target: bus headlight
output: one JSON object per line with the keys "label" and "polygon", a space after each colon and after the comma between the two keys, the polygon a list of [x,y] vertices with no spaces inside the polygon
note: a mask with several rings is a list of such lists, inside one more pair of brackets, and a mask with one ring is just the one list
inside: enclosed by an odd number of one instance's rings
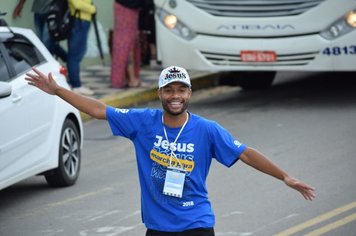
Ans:
{"label": "bus headlight", "polygon": [[186,40],[190,40],[194,38],[196,35],[194,31],[193,31],[184,24],[178,20],[178,18],[174,15],[169,13],[162,9],[158,9],[157,11],[157,15],[162,24],[169,29],[175,34]]}
{"label": "bus headlight", "polygon": [[355,28],[356,26],[356,10],[349,12],[347,16],[346,17],[346,21],[350,26]]}
{"label": "bus headlight", "polygon": [[167,15],[163,20],[164,25],[169,29],[174,29],[176,27],[178,20],[176,16],[172,15]]}
{"label": "bus headlight", "polygon": [[324,31],[320,33],[321,36],[326,39],[331,40],[339,37],[348,33],[356,28],[356,10],[354,10],[349,12],[343,17],[335,22]]}

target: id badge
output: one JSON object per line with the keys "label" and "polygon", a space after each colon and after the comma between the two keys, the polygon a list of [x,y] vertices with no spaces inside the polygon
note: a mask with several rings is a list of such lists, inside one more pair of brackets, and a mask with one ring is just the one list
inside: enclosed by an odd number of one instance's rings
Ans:
{"label": "id badge", "polygon": [[164,184],[163,193],[164,194],[170,196],[181,198],[182,196],[185,179],[186,172],[184,170],[173,168],[167,168],[166,176]]}

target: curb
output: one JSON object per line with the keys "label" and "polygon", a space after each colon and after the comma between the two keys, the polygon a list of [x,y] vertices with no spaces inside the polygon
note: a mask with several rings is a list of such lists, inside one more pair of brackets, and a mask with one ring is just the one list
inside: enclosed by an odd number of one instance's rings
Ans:
{"label": "curb", "polygon": [[[141,89],[134,92],[131,90],[124,91],[113,95],[105,96],[99,99],[106,104],[114,107],[125,108],[133,106],[158,99],[158,93],[157,95],[158,86],[156,86],[146,89]],[[221,73],[217,72],[213,73],[205,73],[192,78],[191,79],[192,87],[193,91],[211,87],[216,86],[220,77]],[[83,122],[93,119],[92,117],[85,113],[81,112],[81,115]]]}

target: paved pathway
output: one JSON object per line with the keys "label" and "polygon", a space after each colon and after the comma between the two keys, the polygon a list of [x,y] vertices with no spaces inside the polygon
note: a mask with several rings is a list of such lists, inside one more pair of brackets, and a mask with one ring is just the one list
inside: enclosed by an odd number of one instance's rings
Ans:
{"label": "paved pathway", "polygon": [[[101,98],[109,95],[113,95],[124,91],[131,90],[135,92],[143,88],[123,88],[121,89],[111,88],[110,76],[111,68],[110,66],[96,65],[92,65],[82,70],[81,75],[81,81],[83,85],[90,88],[95,91],[94,97]],[[141,81],[149,84],[153,87],[157,87],[158,79],[161,69],[150,69],[147,67],[143,67],[140,72]]]}

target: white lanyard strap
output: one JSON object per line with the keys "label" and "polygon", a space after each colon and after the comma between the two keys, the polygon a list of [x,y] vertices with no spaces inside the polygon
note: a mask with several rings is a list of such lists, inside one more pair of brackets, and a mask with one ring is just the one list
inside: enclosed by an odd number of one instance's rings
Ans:
{"label": "white lanyard strap", "polygon": [[185,121],[179,132],[176,137],[173,143],[170,143],[169,139],[168,138],[164,123],[164,118],[162,113],[162,123],[164,134],[169,146],[169,148],[171,151],[170,157],[170,161],[169,165],[171,166],[172,158],[173,155],[177,160],[180,163],[179,159],[176,156],[174,152],[175,150],[176,152],[176,143],[181,134],[187,123],[189,118],[189,115],[187,111],[186,121],[185,119]]}

